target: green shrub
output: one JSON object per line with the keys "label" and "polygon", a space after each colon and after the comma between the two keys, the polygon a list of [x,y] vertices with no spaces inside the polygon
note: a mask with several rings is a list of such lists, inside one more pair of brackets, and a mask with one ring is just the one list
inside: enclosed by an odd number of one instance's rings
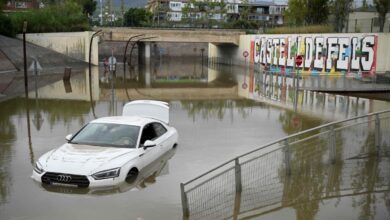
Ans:
{"label": "green shrub", "polygon": [[16,33],[14,26],[12,24],[11,19],[7,16],[3,14],[0,11],[0,34],[3,35],[11,37],[13,37],[17,34]]}
{"label": "green shrub", "polygon": [[308,26],[288,27],[282,27],[272,28],[265,31],[266,34],[293,34],[312,33],[330,33],[334,32],[334,28],[330,25],[310,25],[312,26]]}
{"label": "green shrub", "polygon": [[248,29],[252,30],[254,29],[258,29],[258,24],[254,23],[256,22],[240,19],[239,20],[235,20],[230,22],[227,22],[222,25],[223,28],[236,29]]}
{"label": "green shrub", "polygon": [[141,27],[150,26],[153,15],[153,14],[145,9],[141,8],[130,8],[124,15],[124,22],[125,26],[137,27]]}
{"label": "green shrub", "polygon": [[71,1],[65,1],[61,4],[54,5],[46,8],[31,10],[23,12],[17,12],[9,14],[12,22],[13,28],[17,32],[22,32],[23,25],[24,21],[27,21],[27,32],[31,33],[54,32],[62,32],[81,31],[85,31],[90,29],[88,19],[86,15],[82,13],[82,7],[75,2]]}

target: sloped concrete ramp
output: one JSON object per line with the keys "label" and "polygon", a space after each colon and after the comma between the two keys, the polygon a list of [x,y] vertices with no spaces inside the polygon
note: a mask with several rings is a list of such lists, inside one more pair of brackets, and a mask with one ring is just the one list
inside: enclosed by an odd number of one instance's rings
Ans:
{"label": "sloped concrete ramp", "polygon": [[[87,67],[87,63],[67,56],[49,49],[35,45],[30,43],[26,43],[27,65],[30,66],[34,58],[38,59],[39,62],[43,69],[42,72],[48,74],[55,73],[59,73],[63,72],[65,67],[71,67],[72,69],[83,68]],[[23,71],[23,44],[22,40],[7,37],[0,35],[0,51],[2,52],[3,56],[0,55],[0,63],[7,63],[7,69],[12,70],[9,63],[12,63],[16,69],[16,71]]]}
{"label": "sloped concrete ramp", "polygon": [[[29,86],[28,90],[33,90],[35,87],[35,80],[37,83],[37,87],[40,87],[62,79],[64,71],[67,67],[72,69],[72,75],[85,72],[86,68],[88,67],[88,63],[75,59],[54,51],[30,43],[26,43],[27,64],[29,68],[34,58],[38,60],[42,69],[36,79],[35,78],[32,71],[28,71]],[[24,75],[23,52],[23,44],[22,40],[7,37],[0,35],[0,102],[20,95],[24,93]]]}

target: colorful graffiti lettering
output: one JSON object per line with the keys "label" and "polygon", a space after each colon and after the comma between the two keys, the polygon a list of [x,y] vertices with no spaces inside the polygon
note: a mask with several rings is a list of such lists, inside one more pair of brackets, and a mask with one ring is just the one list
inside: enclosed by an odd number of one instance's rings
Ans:
{"label": "colorful graffiti lettering", "polygon": [[376,66],[376,57],[378,37],[375,35],[357,35],[337,37],[333,35],[325,36],[308,35],[302,36],[298,36],[266,37],[259,35],[252,39],[251,46],[255,46],[253,56],[254,63],[265,65],[274,71],[290,72],[289,69],[295,68],[295,55],[302,55],[304,58],[300,69],[307,73],[316,74],[342,73],[359,72],[371,74],[375,74]]}

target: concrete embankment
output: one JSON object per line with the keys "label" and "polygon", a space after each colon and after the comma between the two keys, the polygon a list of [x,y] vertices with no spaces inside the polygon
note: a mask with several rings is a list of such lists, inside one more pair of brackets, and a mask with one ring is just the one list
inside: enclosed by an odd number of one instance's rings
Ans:
{"label": "concrete embankment", "polygon": [[[90,48],[91,38],[94,32],[88,31],[83,32],[71,32],[49,33],[30,33],[26,34],[26,41],[39,46],[58,52],[74,59],[86,62],[89,62],[89,54]],[[98,66],[98,37],[94,37],[94,40],[92,41],[91,56],[91,63]],[[22,35],[16,36],[20,39],[22,39]]]}
{"label": "concrete embankment", "polygon": [[[0,73],[0,102],[7,99],[20,95],[24,93],[24,83],[23,72],[24,74],[23,44],[22,40],[7,37],[0,35],[0,62],[1,66]],[[29,43],[26,43],[26,54],[28,69],[34,59],[37,59],[42,68],[37,79],[38,83],[38,87],[57,81],[63,77],[63,74],[66,67],[72,68],[72,75],[83,71],[89,66],[86,62],[78,60],[46,48]],[[29,70],[28,75],[30,83],[29,86],[29,90],[33,89],[34,87],[31,82],[33,77],[33,72]]]}

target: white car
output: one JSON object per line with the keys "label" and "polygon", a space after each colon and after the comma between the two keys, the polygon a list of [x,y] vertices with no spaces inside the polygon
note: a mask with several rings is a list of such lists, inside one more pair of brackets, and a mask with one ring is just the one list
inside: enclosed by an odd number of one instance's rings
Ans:
{"label": "white car", "polygon": [[77,194],[102,195],[110,195],[118,193],[123,193],[129,191],[136,191],[141,190],[145,188],[158,182],[158,177],[170,174],[169,173],[169,160],[175,155],[176,148],[173,149],[171,149],[157,160],[151,163],[148,167],[141,170],[136,177],[132,178],[121,184],[113,186],[103,187],[84,188],[76,187],[66,187],[58,186],[51,184],[52,185],[45,184],[41,184],[42,188],[47,191],[56,193]]}
{"label": "white car", "polygon": [[137,176],[139,171],[146,167],[178,144],[178,134],[175,128],[168,125],[169,121],[169,107],[167,103],[158,101],[146,100],[140,100],[127,103],[124,107],[122,116],[104,117],[91,121],[74,135],[69,135],[66,137],[67,143],[42,155],[35,164],[33,171],[32,178],[37,181],[46,184],[86,187],[100,187],[115,186],[124,182]]}

